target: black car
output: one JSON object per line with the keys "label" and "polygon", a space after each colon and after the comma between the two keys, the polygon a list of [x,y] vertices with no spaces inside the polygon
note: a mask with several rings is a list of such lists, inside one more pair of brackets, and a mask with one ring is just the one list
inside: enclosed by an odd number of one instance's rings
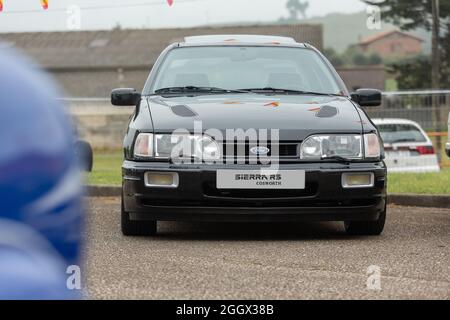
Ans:
{"label": "black car", "polygon": [[135,105],[136,109],[130,120],[124,143],[122,211],[122,232],[126,235],[155,235],[158,220],[246,222],[301,221],[344,221],[348,234],[377,235],[383,231],[386,214],[386,170],[381,140],[376,127],[360,106],[378,106],[381,102],[381,92],[371,89],[361,89],[351,95],[329,61],[315,47],[282,37],[233,35],[187,37],[184,42],[171,45],[163,52],[155,64],[144,87],[142,94],[133,89],[113,89],[111,100],[114,105]]}

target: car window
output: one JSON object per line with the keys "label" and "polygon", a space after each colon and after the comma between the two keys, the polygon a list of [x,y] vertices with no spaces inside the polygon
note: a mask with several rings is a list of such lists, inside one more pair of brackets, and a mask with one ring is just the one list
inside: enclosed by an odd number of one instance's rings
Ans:
{"label": "car window", "polygon": [[427,142],[426,137],[422,133],[416,126],[408,124],[384,124],[380,125],[377,125],[384,143],[390,143],[413,142]]}
{"label": "car window", "polygon": [[331,94],[340,94],[342,90],[326,64],[316,52],[310,49],[278,47],[247,47],[243,46],[217,47],[203,47],[177,48],[170,51],[160,67],[151,92],[162,88],[187,86],[216,87],[232,90],[250,88],[263,88],[268,87],[293,90],[310,91]]}

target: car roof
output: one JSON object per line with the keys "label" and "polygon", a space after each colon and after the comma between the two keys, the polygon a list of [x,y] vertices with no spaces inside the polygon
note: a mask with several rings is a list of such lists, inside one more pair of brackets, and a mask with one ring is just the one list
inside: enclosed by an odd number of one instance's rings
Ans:
{"label": "car roof", "polygon": [[372,120],[376,125],[383,124],[408,124],[413,125],[418,127],[422,127],[416,122],[408,119],[396,118],[379,118],[375,119],[372,119]]}
{"label": "car roof", "polygon": [[297,47],[299,46],[306,47],[310,46],[304,43],[299,43],[294,39],[290,37],[273,36],[261,35],[201,35],[199,36],[190,36],[184,38],[184,42],[180,43],[180,45],[189,46],[203,45],[201,46],[209,45],[213,46],[214,45],[254,45],[275,46],[279,45],[286,46],[292,46]]}

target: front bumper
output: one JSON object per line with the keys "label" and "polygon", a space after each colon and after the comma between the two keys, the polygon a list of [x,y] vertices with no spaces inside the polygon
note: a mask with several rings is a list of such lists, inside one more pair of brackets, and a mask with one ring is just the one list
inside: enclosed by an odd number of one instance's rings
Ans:
{"label": "front bumper", "polygon": [[[123,165],[123,190],[124,208],[132,220],[195,221],[257,221],[261,222],[280,221],[343,221],[376,220],[385,208],[386,200],[386,168],[383,162],[342,164],[333,163],[311,164],[302,163],[288,164],[280,164],[280,170],[305,170],[306,188],[301,190],[220,190],[216,188],[216,170],[220,169],[253,170],[260,169],[260,166],[244,165],[183,165],[174,165],[167,163],[125,161]],[[178,172],[179,184],[175,189],[145,187],[144,174],[149,171],[161,172]],[[374,172],[374,187],[355,189],[342,189],[341,175],[345,172]]]}

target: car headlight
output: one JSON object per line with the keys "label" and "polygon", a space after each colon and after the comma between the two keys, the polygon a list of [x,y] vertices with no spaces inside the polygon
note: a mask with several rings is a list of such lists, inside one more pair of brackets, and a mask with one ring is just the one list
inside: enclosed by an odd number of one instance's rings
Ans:
{"label": "car headlight", "polygon": [[209,136],[201,135],[162,134],[156,134],[140,133],[136,139],[134,153],[135,156],[140,157],[162,159],[190,158],[201,159],[206,161],[219,160],[221,155],[219,146],[217,142]]}
{"label": "car headlight", "polygon": [[378,136],[375,134],[358,135],[344,134],[328,134],[326,135],[314,135],[307,138],[301,145],[300,155],[301,159],[318,160],[324,157],[330,157],[337,156],[349,159],[362,159],[363,155],[367,158],[380,158],[380,146]]}
{"label": "car headlight", "polygon": [[379,138],[377,134],[372,133],[370,134],[365,134],[364,137],[364,142],[365,158],[372,159],[376,159],[380,158],[381,154],[381,146]]}
{"label": "car headlight", "polygon": [[201,159],[208,161],[215,160],[219,160],[221,155],[220,148],[218,144],[215,140],[208,136],[194,136],[196,151],[193,157],[200,158],[200,154],[201,155]]}
{"label": "car headlight", "polygon": [[143,158],[153,157],[153,134],[145,133],[140,133],[137,137],[134,146],[134,156],[139,157],[145,157]]}

